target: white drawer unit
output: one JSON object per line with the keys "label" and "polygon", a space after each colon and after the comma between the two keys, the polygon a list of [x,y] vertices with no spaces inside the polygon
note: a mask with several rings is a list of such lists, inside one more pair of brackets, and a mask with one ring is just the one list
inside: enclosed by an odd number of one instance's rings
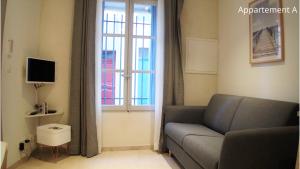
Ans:
{"label": "white drawer unit", "polygon": [[71,126],[67,125],[59,124],[49,124],[45,125],[39,126],[37,128],[37,143],[42,145],[51,146],[59,146],[67,143],[71,141]]}

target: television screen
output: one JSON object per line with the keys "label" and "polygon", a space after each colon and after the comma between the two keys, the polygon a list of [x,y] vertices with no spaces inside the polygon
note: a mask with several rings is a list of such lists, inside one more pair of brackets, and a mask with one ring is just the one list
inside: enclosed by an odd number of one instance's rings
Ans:
{"label": "television screen", "polygon": [[51,83],[55,82],[55,62],[53,61],[44,60],[33,58],[27,58],[26,82],[29,83]]}

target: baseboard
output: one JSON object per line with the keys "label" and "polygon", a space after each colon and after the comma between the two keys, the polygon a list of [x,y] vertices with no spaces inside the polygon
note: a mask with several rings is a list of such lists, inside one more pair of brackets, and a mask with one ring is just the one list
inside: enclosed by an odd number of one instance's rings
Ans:
{"label": "baseboard", "polygon": [[153,150],[153,145],[147,145],[145,146],[131,146],[115,147],[102,147],[102,151],[120,151],[135,150]]}
{"label": "baseboard", "polygon": [[24,157],[22,158],[13,164],[9,167],[6,169],[14,169],[18,167],[20,165],[28,161],[28,158],[26,157]]}

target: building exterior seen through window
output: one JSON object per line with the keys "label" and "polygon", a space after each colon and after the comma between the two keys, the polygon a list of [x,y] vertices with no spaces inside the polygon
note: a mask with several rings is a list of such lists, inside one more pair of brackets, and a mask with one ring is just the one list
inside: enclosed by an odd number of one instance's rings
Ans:
{"label": "building exterior seen through window", "polygon": [[155,94],[155,70],[156,48],[156,4],[146,4],[127,1],[126,2],[118,1],[104,1],[103,8],[102,29],[103,33],[101,63],[101,104],[108,107],[122,107],[127,108],[153,106],[155,101],[154,92]]}

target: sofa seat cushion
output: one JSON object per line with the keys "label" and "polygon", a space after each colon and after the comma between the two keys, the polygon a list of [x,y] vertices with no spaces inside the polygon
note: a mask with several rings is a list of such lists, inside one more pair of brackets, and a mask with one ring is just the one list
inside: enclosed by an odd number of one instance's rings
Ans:
{"label": "sofa seat cushion", "polygon": [[183,149],[198,163],[204,168],[207,169],[217,169],[218,167],[222,144],[223,144],[224,137],[216,136],[200,136],[188,135],[190,136],[186,136],[183,142]]}
{"label": "sofa seat cushion", "polygon": [[198,124],[177,123],[167,123],[167,124],[165,127],[165,134],[167,135],[174,141],[179,145],[182,146],[183,144],[183,140],[184,140],[186,136],[192,135],[205,136],[215,136],[220,137],[224,136],[202,125]]}

